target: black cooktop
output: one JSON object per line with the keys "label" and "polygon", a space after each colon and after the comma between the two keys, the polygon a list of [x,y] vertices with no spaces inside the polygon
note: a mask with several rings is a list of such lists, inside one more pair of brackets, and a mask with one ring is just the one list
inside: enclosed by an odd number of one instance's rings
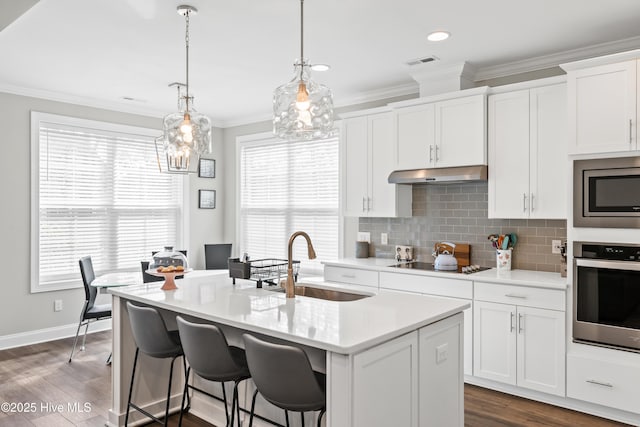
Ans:
{"label": "black cooktop", "polygon": [[473,266],[469,266],[465,268],[459,267],[455,270],[436,270],[434,264],[430,263],[415,261],[410,261],[412,262],[399,263],[389,266],[392,267],[399,268],[420,270],[433,271],[453,273],[463,273],[468,274],[476,272],[491,269],[488,267],[483,267],[475,265]]}

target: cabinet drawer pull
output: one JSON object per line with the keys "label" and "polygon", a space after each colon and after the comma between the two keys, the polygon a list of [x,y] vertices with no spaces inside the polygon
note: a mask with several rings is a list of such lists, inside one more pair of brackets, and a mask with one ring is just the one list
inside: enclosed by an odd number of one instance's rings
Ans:
{"label": "cabinet drawer pull", "polygon": [[513,332],[515,327],[514,324],[515,317],[515,313],[511,312],[510,315],[510,332]]}
{"label": "cabinet drawer pull", "polygon": [[613,385],[609,383],[606,383],[594,380],[586,380],[587,383],[598,385],[606,387],[613,388]]}
{"label": "cabinet drawer pull", "polygon": [[439,160],[439,154],[438,156],[439,146],[437,145],[435,145],[435,159],[437,163]]}
{"label": "cabinet drawer pull", "polygon": [[513,298],[523,299],[527,299],[527,296],[523,295],[513,294],[505,294],[506,297]]}
{"label": "cabinet drawer pull", "polygon": [[429,148],[429,161],[432,162],[433,160],[433,145],[430,145]]}
{"label": "cabinet drawer pull", "polygon": [[356,277],[356,275],[350,274],[342,274],[341,277],[351,279],[355,279]]}
{"label": "cabinet drawer pull", "polygon": [[523,330],[523,316],[520,312],[518,315],[518,333],[522,334]]}
{"label": "cabinet drawer pull", "polygon": [[362,202],[362,211],[365,212],[365,198],[363,195]]}
{"label": "cabinet drawer pull", "polygon": [[532,213],[534,210],[534,195],[532,192],[530,195],[530,209]]}
{"label": "cabinet drawer pull", "polygon": [[367,211],[370,211],[371,209],[371,198],[367,197]]}
{"label": "cabinet drawer pull", "polygon": [[526,212],[527,209],[526,204],[526,197],[527,199],[526,193],[523,193],[523,212]]}

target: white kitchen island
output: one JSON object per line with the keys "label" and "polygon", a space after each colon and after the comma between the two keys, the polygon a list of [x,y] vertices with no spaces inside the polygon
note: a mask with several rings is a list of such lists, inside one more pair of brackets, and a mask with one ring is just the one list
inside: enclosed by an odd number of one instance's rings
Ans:
{"label": "white kitchen island", "polygon": [[[204,322],[212,322],[222,327],[230,344],[242,346],[242,333],[250,333],[278,342],[292,343],[304,347],[315,369],[327,373],[327,413],[324,419],[326,426],[337,427],[364,426],[462,426],[464,417],[463,404],[463,311],[469,304],[453,300],[395,292],[383,292],[356,301],[340,302],[298,296],[287,300],[284,294],[256,287],[255,282],[240,280],[234,286],[226,271],[195,271],[177,282],[178,290],[162,291],[158,282],[111,289],[113,296],[113,333],[112,404],[109,416],[109,425],[123,425],[135,346],[130,330],[126,301],[157,307],[161,312],[169,328],[174,329],[176,314]],[[136,375],[135,401],[153,412],[162,413],[169,362],[141,356]],[[196,393],[192,401],[192,413],[218,426],[226,424],[223,403]],[[284,412],[259,399],[256,412],[276,422],[284,423]],[[249,408],[253,385],[251,380],[241,383],[240,400],[242,408]],[[179,408],[183,377],[179,374],[175,383],[175,408]],[[208,383],[205,387],[220,394],[220,384]],[[307,425],[311,425],[317,414],[307,414]],[[294,416],[292,425],[301,420]],[[255,421],[256,426],[269,424]]]}

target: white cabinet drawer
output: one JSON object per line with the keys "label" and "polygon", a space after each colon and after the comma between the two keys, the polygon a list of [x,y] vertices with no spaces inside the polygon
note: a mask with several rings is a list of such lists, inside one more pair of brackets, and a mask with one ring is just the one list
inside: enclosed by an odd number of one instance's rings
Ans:
{"label": "white cabinet drawer", "polygon": [[342,267],[329,266],[325,265],[324,268],[324,281],[354,284],[378,288],[378,271],[366,270]]}
{"label": "white cabinet drawer", "polygon": [[564,311],[566,310],[565,301],[565,292],[561,290],[545,289],[532,287],[507,285],[481,282],[475,282],[474,285],[475,300],[533,307]]}
{"label": "white cabinet drawer", "polygon": [[432,276],[398,273],[380,272],[380,288],[435,295],[467,299],[472,299],[473,295],[473,289],[472,282],[468,280],[462,280]]}
{"label": "white cabinet drawer", "polygon": [[635,413],[640,413],[640,402],[638,396],[638,384],[640,384],[640,365],[621,364],[597,359],[574,355],[567,355],[567,396],[573,398],[590,402]]}

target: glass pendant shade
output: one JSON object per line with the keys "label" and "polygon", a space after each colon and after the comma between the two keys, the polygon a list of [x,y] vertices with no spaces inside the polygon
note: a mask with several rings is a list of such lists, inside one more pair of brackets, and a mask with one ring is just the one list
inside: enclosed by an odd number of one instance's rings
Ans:
{"label": "glass pendant shade", "polygon": [[[156,139],[156,150],[160,171],[172,173],[193,173],[197,172],[200,156],[211,151],[211,120],[206,116],[198,113],[193,107],[193,99],[189,91],[189,27],[190,15],[197,13],[197,9],[187,5],[180,5],[177,10],[179,14],[185,17],[186,27],[185,43],[186,51],[186,84],[178,83],[173,83],[168,86],[176,86],[178,90],[178,112],[165,116],[163,122],[163,136]],[[186,91],[184,96],[180,90],[184,87]]]}
{"label": "glass pendant shade", "polygon": [[274,117],[273,122],[273,131],[276,136],[289,140],[307,140],[327,138],[335,135],[337,131],[334,127],[333,100],[331,90],[327,87],[312,80],[310,76],[310,67],[304,60],[295,64],[294,78],[289,82],[277,88],[274,93],[273,102]]}
{"label": "glass pendant shade", "polygon": [[157,152],[161,172],[184,173],[196,173],[200,156],[211,152],[211,122],[209,118],[199,113],[191,107],[188,112],[184,109],[178,112],[165,116],[163,123],[164,133],[161,139],[161,148]]}

